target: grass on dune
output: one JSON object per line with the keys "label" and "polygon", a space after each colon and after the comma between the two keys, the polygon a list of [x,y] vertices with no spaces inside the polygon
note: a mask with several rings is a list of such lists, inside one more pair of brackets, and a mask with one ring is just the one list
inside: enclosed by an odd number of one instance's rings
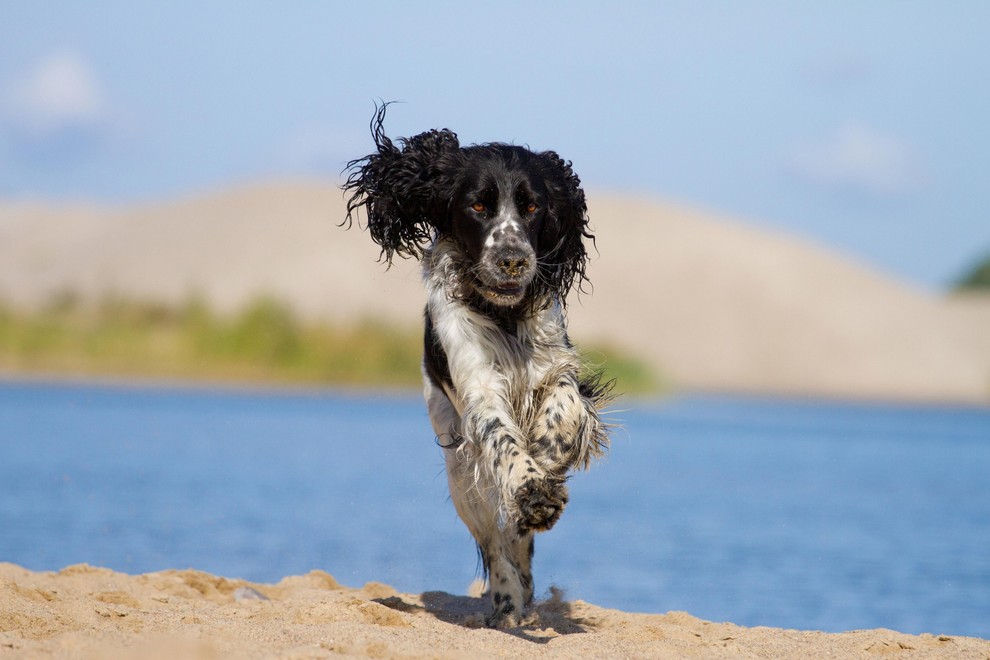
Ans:
{"label": "grass on dune", "polygon": [[[176,307],[112,298],[93,306],[80,305],[72,295],[62,295],[38,312],[25,313],[0,303],[0,369],[7,372],[142,377],[353,386],[417,387],[420,383],[421,329],[410,327],[399,328],[370,320],[346,327],[320,323],[303,323],[284,305],[272,299],[259,299],[235,316],[219,316],[196,298]],[[620,392],[649,392],[659,389],[659,381],[642,363],[611,350],[595,348],[586,352],[588,360],[616,380]]]}

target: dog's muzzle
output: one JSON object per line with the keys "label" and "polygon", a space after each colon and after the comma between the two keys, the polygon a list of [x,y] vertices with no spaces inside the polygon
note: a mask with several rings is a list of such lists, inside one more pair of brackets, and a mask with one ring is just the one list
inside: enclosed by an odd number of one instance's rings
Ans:
{"label": "dog's muzzle", "polygon": [[507,246],[492,246],[482,258],[482,267],[479,271],[479,290],[486,299],[495,304],[511,306],[519,303],[525,295],[526,289],[534,277],[536,270],[536,255],[528,245],[516,242],[518,244]]}

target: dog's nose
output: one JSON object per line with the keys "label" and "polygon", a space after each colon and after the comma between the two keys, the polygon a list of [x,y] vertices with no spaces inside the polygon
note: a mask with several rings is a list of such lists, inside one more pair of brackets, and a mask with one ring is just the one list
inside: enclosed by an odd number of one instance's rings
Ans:
{"label": "dog's nose", "polygon": [[529,263],[525,257],[509,257],[501,259],[498,263],[499,268],[507,275],[511,277],[517,277],[521,275]]}

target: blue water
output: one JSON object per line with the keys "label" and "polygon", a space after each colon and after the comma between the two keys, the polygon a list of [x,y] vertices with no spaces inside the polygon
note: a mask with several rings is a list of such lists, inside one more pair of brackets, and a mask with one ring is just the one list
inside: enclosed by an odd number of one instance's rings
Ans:
{"label": "blue water", "polygon": [[[903,631],[990,637],[990,410],[893,407],[728,398],[677,398],[652,404],[627,402],[609,459],[571,481],[571,503],[557,527],[537,538],[536,575],[538,593],[555,583],[571,597],[633,611],[685,610],[707,620],[829,631],[882,627]],[[412,593],[436,589],[462,594],[476,573],[476,549],[448,502],[442,464],[421,400],[415,396],[321,392],[252,392],[0,382],[0,559],[43,571],[83,562],[131,573],[189,567],[265,583],[320,567],[352,587],[374,579]]]}

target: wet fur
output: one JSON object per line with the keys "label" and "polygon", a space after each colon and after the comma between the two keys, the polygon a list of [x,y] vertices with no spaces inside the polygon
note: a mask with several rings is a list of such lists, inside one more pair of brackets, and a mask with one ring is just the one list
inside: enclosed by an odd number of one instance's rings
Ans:
{"label": "wet fur", "polygon": [[444,453],[452,502],[477,542],[493,605],[486,623],[494,627],[516,626],[533,596],[532,562],[534,533],[552,528],[569,502],[565,480],[572,469],[585,468],[608,447],[607,428],[598,413],[609,396],[610,384],[587,372],[566,334],[566,295],[586,278],[586,241],[590,241],[584,194],[570,164],[551,151],[536,153],[522,147],[495,143],[462,147],[451,130],[432,130],[395,143],[383,133],[386,106],[380,107],[371,124],[377,152],[349,163],[347,223],[363,208],[372,239],[382,248],[382,258],[390,264],[395,255],[421,259],[427,297],[424,340],[424,391],[431,422]]}

